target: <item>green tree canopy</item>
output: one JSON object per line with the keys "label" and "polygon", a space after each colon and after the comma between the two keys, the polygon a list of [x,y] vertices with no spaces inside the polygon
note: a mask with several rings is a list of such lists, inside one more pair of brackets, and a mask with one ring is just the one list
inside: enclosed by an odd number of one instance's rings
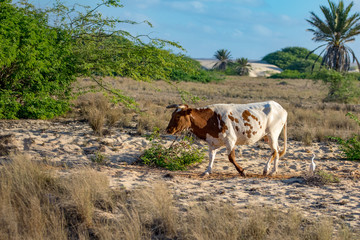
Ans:
{"label": "green tree canopy", "polygon": [[265,56],[262,60],[275,65],[284,70],[296,70],[300,72],[304,72],[310,70],[311,66],[312,66],[314,61],[318,58],[318,55],[311,53],[308,49],[301,47],[287,47],[277,51],[269,54]]}
{"label": "green tree canopy", "polygon": [[[185,76],[189,79],[195,80],[205,78],[200,66],[195,61],[180,54],[174,54],[164,48],[170,46],[183,49],[176,43],[147,36],[134,36],[120,28],[122,24],[140,24],[133,21],[103,16],[99,9],[110,7],[122,7],[119,0],[103,0],[91,7],[77,4],[71,7],[66,7],[61,1],[56,1],[55,6],[49,9],[37,9],[25,1],[16,4],[9,1],[0,1],[0,118],[51,118],[65,113],[69,107],[69,101],[72,96],[71,85],[79,76],[89,77],[94,81],[105,91],[109,92],[115,100],[128,106],[134,106],[134,101],[121,91],[105,84],[101,77],[114,75],[130,77],[137,80],[149,80],[154,79],[173,80]],[[148,21],[143,22],[151,26]]]}

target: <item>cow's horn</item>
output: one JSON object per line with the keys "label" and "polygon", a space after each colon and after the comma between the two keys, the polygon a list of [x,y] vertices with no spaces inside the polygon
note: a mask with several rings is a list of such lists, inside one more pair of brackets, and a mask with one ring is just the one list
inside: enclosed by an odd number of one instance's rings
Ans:
{"label": "cow's horn", "polygon": [[167,108],[171,108],[184,109],[188,107],[188,106],[183,104],[179,105],[180,104],[173,104],[166,107]]}
{"label": "cow's horn", "polygon": [[169,105],[165,108],[177,108],[180,106],[177,104],[172,104],[170,105]]}

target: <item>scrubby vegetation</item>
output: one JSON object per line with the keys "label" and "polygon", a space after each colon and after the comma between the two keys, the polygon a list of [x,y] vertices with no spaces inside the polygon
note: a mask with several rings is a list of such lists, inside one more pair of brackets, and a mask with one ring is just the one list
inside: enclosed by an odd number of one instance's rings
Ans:
{"label": "scrubby vegetation", "polygon": [[[358,134],[354,133],[352,137],[347,139],[343,139],[340,137],[332,137],[332,139],[336,140],[341,147],[340,147],[343,152],[344,157],[345,157],[350,160],[360,160],[360,134]],[[353,120],[360,126],[360,121],[358,117],[355,114],[351,113],[347,113],[347,117],[348,116]]]}
{"label": "scrubby vegetation", "polygon": [[306,217],[293,208],[284,212],[275,208],[259,206],[248,206],[239,211],[232,205],[228,203],[206,203],[184,207],[179,206],[176,201],[176,197],[165,184],[155,183],[150,187],[143,187],[132,190],[128,190],[120,188],[110,188],[107,176],[97,171],[87,168],[78,169],[65,175],[56,175],[53,167],[34,162],[21,155],[16,155],[3,165],[0,172],[0,239],[7,239],[180,239],[356,239],[356,235],[346,226],[337,230],[331,218],[321,218],[317,219]]}
{"label": "scrubby vegetation", "polygon": [[[300,47],[287,47],[275,52],[266,55],[262,60],[275,65],[284,70],[296,71],[302,73],[311,71],[312,66],[314,62],[319,56],[315,54],[311,54],[311,53],[308,49]],[[320,66],[320,64],[317,65]]]}
{"label": "scrubby vegetation", "polygon": [[165,168],[169,170],[186,170],[188,166],[190,166],[196,163],[201,163],[204,158],[205,154],[203,150],[198,148],[194,143],[194,139],[190,136],[184,136],[178,141],[174,140],[174,142],[169,146],[164,145],[165,141],[160,137],[159,129],[157,127],[150,136],[149,134],[148,138],[150,142],[150,147],[144,151],[140,158],[144,164],[151,166],[161,167]]}
{"label": "scrubby vegetation", "polygon": [[73,97],[71,85],[79,76],[88,77],[109,94],[113,96],[116,101],[130,107],[134,107],[134,101],[130,98],[120,89],[115,89],[101,81],[104,76],[126,76],[136,80],[168,80],[209,82],[213,80],[220,80],[213,73],[202,70],[199,63],[181,54],[175,54],[165,49],[166,45],[181,48],[177,43],[159,39],[151,39],[149,43],[145,43],[139,38],[133,36],[127,32],[118,28],[118,24],[138,24],[137,22],[106,17],[99,12],[99,8],[114,7],[122,7],[118,0],[101,1],[95,8],[76,4],[72,7],[67,7],[59,1],[52,9],[38,9],[26,2],[14,3],[10,1],[0,1],[0,8],[0,118],[12,119],[17,118],[32,118],[49,119],[63,114],[69,110],[69,100]]}

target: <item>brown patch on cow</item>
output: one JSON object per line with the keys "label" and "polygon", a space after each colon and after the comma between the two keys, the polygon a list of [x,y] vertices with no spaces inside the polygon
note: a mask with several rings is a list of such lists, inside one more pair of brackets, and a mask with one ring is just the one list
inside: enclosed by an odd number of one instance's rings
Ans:
{"label": "brown patch on cow", "polygon": [[230,114],[231,115],[233,115],[231,111]]}
{"label": "brown patch on cow", "polygon": [[228,130],[228,128],[225,124],[222,128],[222,133],[223,133],[227,132],[225,131]]}
{"label": "brown patch on cow", "polygon": [[239,121],[236,117],[235,119],[235,122],[238,123],[239,123]]}
{"label": "brown patch on cow", "polygon": [[235,118],[229,115],[228,116],[231,121],[235,121]]}
{"label": "brown patch on cow", "polygon": [[251,138],[251,135],[252,131],[250,130],[246,130],[248,131],[245,131],[247,135],[248,138]]}
{"label": "brown patch on cow", "polygon": [[237,126],[235,126],[236,131],[238,132],[239,131],[239,127]]}
{"label": "brown patch on cow", "polygon": [[192,115],[191,122],[191,127],[192,131],[195,135],[201,139],[206,140],[206,135],[208,134],[214,138],[218,138],[220,133],[224,133],[228,128],[222,120],[221,115],[218,114],[212,110],[208,108],[204,108],[206,109],[193,109],[192,113],[190,114]]}
{"label": "brown patch on cow", "polygon": [[258,121],[258,118],[256,116],[252,115],[249,116],[251,117],[256,121]]}
{"label": "brown patch on cow", "polygon": [[249,116],[251,116],[251,113],[247,110],[245,110],[242,114],[242,116],[244,120],[245,121],[250,122]]}
{"label": "brown patch on cow", "polygon": [[245,132],[242,132],[243,135],[245,135]]}
{"label": "brown patch on cow", "polygon": [[257,132],[255,131],[251,133],[254,135],[256,135]]}
{"label": "brown patch on cow", "polygon": [[244,123],[245,128],[247,126],[251,128],[249,129],[253,129],[253,126],[252,125],[248,123]]}

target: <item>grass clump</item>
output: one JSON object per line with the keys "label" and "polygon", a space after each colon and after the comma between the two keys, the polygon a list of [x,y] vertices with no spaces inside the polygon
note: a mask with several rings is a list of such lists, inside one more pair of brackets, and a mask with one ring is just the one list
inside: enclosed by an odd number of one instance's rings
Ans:
{"label": "grass clump", "polygon": [[340,179],[336,176],[333,174],[322,170],[318,170],[312,175],[306,176],[305,179],[306,183],[310,185],[321,186],[328,184],[335,183],[339,183],[340,181]]}
{"label": "grass clump", "polygon": [[205,153],[193,145],[194,141],[192,137],[184,136],[180,141],[176,142],[174,140],[173,144],[169,147],[164,146],[164,141],[160,137],[159,129],[155,128],[154,132],[147,138],[151,141],[151,146],[142,154],[141,159],[143,163],[147,165],[160,167],[165,168],[172,171],[179,170],[186,170],[188,166],[197,163],[201,163],[204,157]]}
{"label": "grass clump", "polygon": [[[339,137],[332,137],[332,139],[336,140],[340,146],[341,151],[342,149],[343,154],[347,159],[352,160],[360,160],[360,136],[359,134],[355,134],[350,138],[345,140]],[[360,121],[354,114],[349,112],[345,115],[348,116],[352,119],[360,126]]]}
{"label": "grass clump", "polygon": [[101,165],[108,165],[110,161],[109,162],[109,157],[108,157],[100,152],[101,151],[96,151],[98,152],[95,152],[94,156],[91,157],[91,161],[96,164]]}

